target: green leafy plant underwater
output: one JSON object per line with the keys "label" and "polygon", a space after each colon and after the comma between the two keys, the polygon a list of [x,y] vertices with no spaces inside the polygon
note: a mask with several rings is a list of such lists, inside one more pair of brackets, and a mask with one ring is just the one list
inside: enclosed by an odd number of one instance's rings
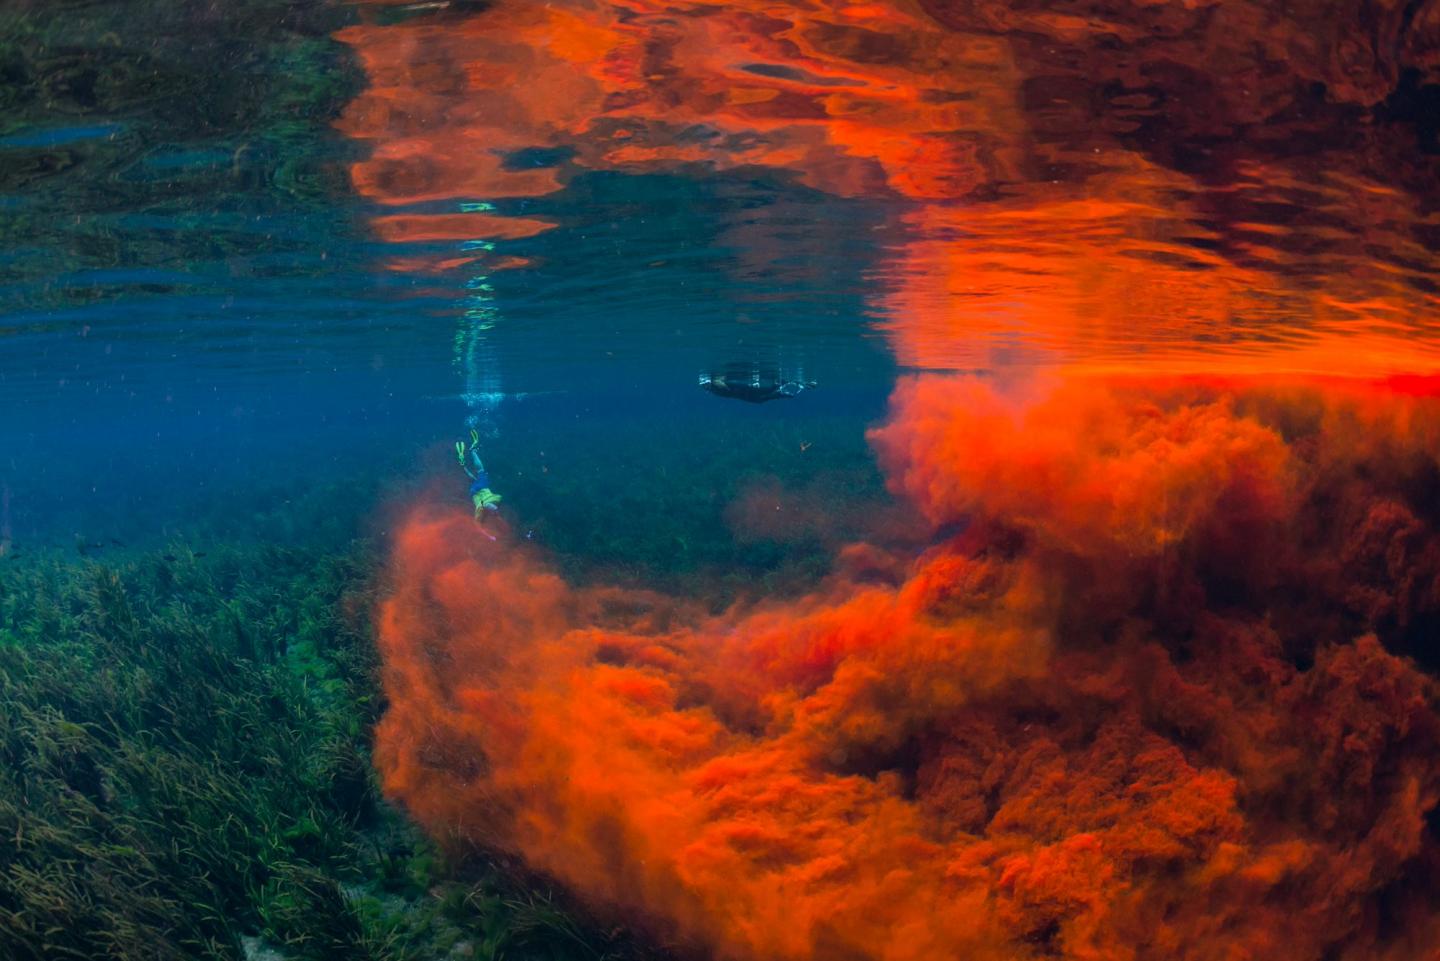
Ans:
{"label": "green leafy plant underwater", "polygon": [[56,554],[0,563],[0,957],[16,961],[35,959],[403,959],[602,958],[635,956],[640,950],[621,933],[604,931],[557,904],[545,888],[498,867],[476,851],[440,851],[380,798],[369,760],[369,730],[382,709],[370,628],[372,549],[358,543],[340,554],[266,547],[214,547],[202,555],[181,546],[103,564]]}

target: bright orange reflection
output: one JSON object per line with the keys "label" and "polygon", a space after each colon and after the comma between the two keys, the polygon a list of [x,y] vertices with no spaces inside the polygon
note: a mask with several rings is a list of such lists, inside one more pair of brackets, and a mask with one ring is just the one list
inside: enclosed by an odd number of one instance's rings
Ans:
{"label": "bright orange reflection", "polygon": [[[1415,232],[1426,224],[1410,194],[1343,173],[1308,174],[1281,163],[1242,163],[1223,187],[1208,186],[1120,145],[1114,134],[1055,119],[1066,97],[1039,98],[1010,40],[994,32],[995,19],[976,6],[971,33],[943,27],[914,2],[708,3],[619,0],[558,5],[502,2],[482,12],[354,26],[339,35],[360,57],[371,83],[344,113],[340,128],[375,147],[352,171],[357,190],[394,206],[499,200],[552,194],[577,169],[646,170],[696,164],[719,170],[761,165],[838,196],[895,197],[904,239],[874,267],[881,309],[901,363],[930,368],[1076,364],[1095,370],[1307,371],[1369,375],[1435,368],[1440,356],[1432,345],[1440,276]],[[426,210],[377,218],[376,231],[390,242],[503,239],[533,235],[554,226],[544,220]],[[525,168],[519,151],[565,151],[553,166]],[[1278,206],[1299,212],[1293,225],[1266,216]],[[1067,38],[1062,16],[1044,28]]]}
{"label": "bright orange reflection", "polygon": [[371,85],[346,111],[340,127],[350,136],[376,141],[374,155],[353,168],[355,186],[366,195],[393,205],[463,197],[497,198],[542,195],[561,187],[554,171],[517,171],[504,166],[505,153],[535,146],[572,148],[581,167],[632,169],[691,162],[727,168],[761,165],[792,171],[807,185],[847,196],[887,190],[914,199],[961,197],[1018,162],[1013,150],[1023,133],[1014,101],[1018,79],[1003,41],[945,31],[910,4],[819,3],[791,10],[758,0],[720,5],[633,0],[618,3],[504,4],[464,19],[353,27],[338,34],[359,53]]}
{"label": "bright orange reflection", "polygon": [[[1402,192],[1357,184],[1332,175],[1305,190],[1340,224],[1379,224],[1354,233],[1349,229],[1218,221],[1187,177],[1113,150],[1102,158],[1113,170],[1077,185],[1026,186],[1020,198],[982,205],[930,205],[903,215],[914,237],[877,276],[889,289],[885,327],[902,364],[939,369],[986,369],[1016,365],[1061,366],[1072,372],[1349,374],[1364,377],[1440,369],[1435,265],[1405,229],[1416,199]],[[1260,208],[1285,196],[1272,171],[1255,167],[1227,188],[1245,205]]]}

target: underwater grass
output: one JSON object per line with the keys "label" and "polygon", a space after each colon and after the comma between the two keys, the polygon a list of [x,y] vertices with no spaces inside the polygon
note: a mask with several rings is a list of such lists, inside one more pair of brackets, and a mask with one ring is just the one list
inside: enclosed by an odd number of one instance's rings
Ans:
{"label": "underwater grass", "polygon": [[99,562],[51,554],[0,565],[0,869],[0,956],[9,959],[391,959],[616,958],[639,953],[624,935],[586,925],[543,890],[467,852],[440,852],[381,800],[369,764],[369,731],[381,709],[370,629],[370,547],[358,543],[339,555],[272,547],[210,547],[203,556],[183,546]]}

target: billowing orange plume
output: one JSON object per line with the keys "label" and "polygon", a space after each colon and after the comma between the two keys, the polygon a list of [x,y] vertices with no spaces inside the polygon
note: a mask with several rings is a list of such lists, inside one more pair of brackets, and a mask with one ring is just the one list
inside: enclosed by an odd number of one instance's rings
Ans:
{"label": "billowing orange plume", "polygon": [[[933,959],[1440,960],[1440,691],[1427,671],[1440,662],[1440,395],[1429,209],[1397,184],[1373,182],[1393,142],[1345,107],[1382,101],[1402,69],[1431,69],[1435,19],[1400,1],[1307,0],[1287,12],[1257,1],[1067,3],[629,0],[548,4],[504,1],[406,18],[375,17],[341,31],[370,78],[339,126],[374,149],[350,171],[356,191],[389,209],[373,223],[401,269],[515,265],[495,244],[566,229],[512,201],[557,194],[583,170],[770,169],[830,195],[892,202],[898,235],[869,275],[886,337],[902,367],[1040,372],[1021,390],[982,378],[932,375],[901,380],[888,421],[870,435],[893,491],[931,524],[926,550],[885,541],[840,547],[832,576],[802,598],[713,608],[641,591],[567,585],[528,544],[489,540],[461,513],[421,506],[399,529],[380,624],[389,705],[375,748],[386,789],[435,834],[507,852],[660,940],[735,961],[929,961]],[[728,510],[736,536],[835,542],[848,529],[798,495],[761,483]],[[730,244],[771,272],[781,241],[731,223]],[[1320,163],[1281,147],[1292,129],[1308,144],[1328,122],[1348,138]],[[1319,30],[1378,42],[1312,43]]]}
{"label": "billowing orange plume", "polygon": [[420,508],[399,531],[380,630],[391,707],[378,731],[377,758],[388,791],[434,832],[517,854],[597,906],[670,938],[731,959],[1423,958],[1440,936],[1440,849],[1432,830],[1440,787],[1440,690],[1409,655],[1431,661],[1440,608],[1440,551],[1432,500],[1440,472],[1440,401],[1382,385],[1337,387],[1063,380],[1019,398],[974,378],[927,376],[901,382],[889,421],[871,436],[896,492],[913,501],[935,526],[933,546],[914,558],[872,546],[846,548],[829,583],[802,600],[751,604],[717,616],[662,595],[564,584],[526,545],[489,542],[461,514]]}

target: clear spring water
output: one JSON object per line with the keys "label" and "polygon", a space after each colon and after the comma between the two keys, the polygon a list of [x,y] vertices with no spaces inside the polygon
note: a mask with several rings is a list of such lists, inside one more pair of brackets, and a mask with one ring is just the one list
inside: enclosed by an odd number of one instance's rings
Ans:
{"label": "clear spring water", "polygon": [[[500,850],[648,931],[735,958],[1260,957],[1408,959],[1433,955],[1440,786],[1436,624],[1440,624],[1437,131],[1440,8],[1433,2],[774,0],[12,1],[0,7],[0,564],[30,555],[104,559],[158,546],[157,578],[227,541],[328,547],[368,534],[391,561],[374,625],[352,607],[349,642],[383,651],[384,721],[345,728],[389,796],[438,837]],[[454,444],[474,433],[502,505],[494,542],[478,537]],[[83,572],[91,605],[120,597],[121,580],[81,560]],[[314,655],[323,629],[298,642],[261,609],[292,662]],[[454,508],[448,520],[398,520],[416,500]],[[209,651],[242,637],[236,605]]]}
{"label": "clear spring water", "polygon": [[[393,244],[377,237],[370,220],[395,209],[450,211],[487,198],[458,194],[394,209],[354,189],[350,171],[372,148],[336,128],[343,111],[366,93],[367,74],[334,32],[372,17],[370,8],[325,4],[112,4],[9,5],[3,13],[5,130],[0,138],[0,277],[0,471],[12,544],[81,544],[99,550],[210,518],[274,510],[319,484],[336,485],[330,508],[352,525],[375,508],[381,478],[423,472],[422,453],[443,453],[475,423],[484,431],[495,485],[508,493],[545,453],[577,474],[622,472],[648,479],[675,457],[716,459],[718,477],[765,470],[766,448],[737,449],[732,438],[750,426],[848,420],[846,456],[868,460],[857,427],[880,413],[893,365],[864,292],[888,222],[884,204],[824,193],[770,170],[573,170],[562,189],[507,205],[564,226],[501,248],[534,264],[493,274],[482,263],[433,272],[395,268],[397,256],[441,257],[470,246],[462,239]],[[815,379],[824,387],[798,401],[757,408],[700,392],[697,377],[719,364],[756,361]],[[564,150],[508,153],[521,167],[563,161]],[[429,467],[451,477],[463,504],[465,481],[441,455]],[[404,10],[401,31],[429,13]]]}
{"label": "clear spring water", "polygon": [[[1152,39],[1100,18],[1088,31],[1034,14],[963,18],[955,6],[755,11],[563,4],[544,23],[522,4],[177,3],[9,3],[3,17],[3,127],[0,131],[0,471],[14,543],[129,540],[203,509],[335,481],[355,492],[336,512],[367,513],[378,475],[407,474],[474,423],[486,431],[497,483],[510,487],[541,451],[572,450],[577,471],[653,475],[671,458],[704,454],[723,476],[766,469],[767,447],[733,443],[751,427],[829,423],[845,458],[868,459],[859,429],[880,415],[897,367],[978,370],[1075,365],[1124,370],[1333,370],[1337,356],[1363,372],[1425,371],[1434,361],[1433,99],[1400,53],[1357,78],[1319,52],[1274,55],[1295,23],[1268,23],[1261,52],[1216,48],[1218,27],[1180,18]],[[702,393],[697,376],[739,362],[816,382],[802,398],[755,406]],[[675,443],[643,444],[652,429]]]}

